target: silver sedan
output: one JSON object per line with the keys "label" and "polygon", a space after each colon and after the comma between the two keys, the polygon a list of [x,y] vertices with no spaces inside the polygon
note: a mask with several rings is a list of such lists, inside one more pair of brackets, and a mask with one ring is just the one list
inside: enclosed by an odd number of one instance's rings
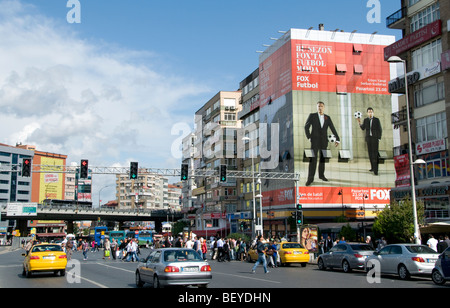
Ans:
{"label": "silver sedan", "polygon": [[207,287],[212,278],[211,268],[209,264],[200,257],[193,249],[177,248],[164,248],[153,250],[148,257],[142,260],[135,271],[136,285],[141,288],[145,283],[150,283],[156,288],[175,285],[180,286],[195,285],[201,287]]}
{"label": "silver sedan", "polygon": [[327,268],[342,268],[346,273],[351,271],[353,269],[364,269],[365,259],[373,254],[374,250],[368,245],[364,243],[339,243],[332,248],[326,253],[319,256],[317,262],[319,269],[324,270]]}
{"label": "silver sedan", "polygon": [[[424,245],[408,244],[394,244],[386,246],[372,256],[366,259],[366,268],[375,267],[379,265],[380,273],[391,274],[398,274],[401,279],[409,279],[411,275],[431,275],[433,269],[439,255],[436,251]],[[370,266],[368,263],[370,260]]]}

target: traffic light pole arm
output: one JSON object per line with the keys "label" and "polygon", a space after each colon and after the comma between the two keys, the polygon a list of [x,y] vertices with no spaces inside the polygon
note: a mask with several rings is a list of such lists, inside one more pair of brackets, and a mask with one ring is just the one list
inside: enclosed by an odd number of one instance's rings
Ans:
{"label": "traffic light pole arm", "polygon": [[[32,164],[32,172],[37,173],[75,173],[79,166],[69,166],[47,165],[40,165]],[[254,172],[254,177],[262,179],[287,180],[300,181],[300,173],[262,172]],[[103,167],[89,166],[89,170],[90,174],[129,174],[131,168],[127,167]],[[143,168],[139,167],[139,174],[155,174],[172,177],[180,177],[181,173],[181,169],[151,168]],[[219,177],[219,170],[211,169],[206,170],[196,169],[193,175],[190,169],[189,176],[198,177]],[[233,171],[227,170],[227,178],[252,178],[253,176],[252,171]],[[0,167],[0,171],[7,172],[19,172],[19,164],[2,164]]]}

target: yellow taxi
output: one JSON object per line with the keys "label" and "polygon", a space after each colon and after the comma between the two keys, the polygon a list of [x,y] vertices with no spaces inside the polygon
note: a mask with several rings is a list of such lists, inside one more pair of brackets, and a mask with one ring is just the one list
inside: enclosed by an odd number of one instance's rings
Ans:
{"label": "yellow taxi", "polygon": [[280,242],[278,252],[281,265],[283,266],[287,264],[296,263],[300,263],[302,267],[305,267],[310,260],[309,251],[303,247],[300,243],[292,242]]}
{"label": "yellow taxi", "polygon": [[[247,261],[250,262],[256,262],[258,258],[257,245],[255,245],[250,248],[247,253]],[[264,243],[264,247],[267,251],[269,244],[269,243]]]}
{"label": "yellow taxi", "polygon": [[32,247],[28,254],[22,254],[25,258],[23,264],[23,276],[30,277],[32,272],[51,272],[53,271],[55,275],[59,272],[61,276],[64,276],[65,274],[67,263],[67,257],[61,246],[56,244],[41,243],[43,244],[37,244]]}

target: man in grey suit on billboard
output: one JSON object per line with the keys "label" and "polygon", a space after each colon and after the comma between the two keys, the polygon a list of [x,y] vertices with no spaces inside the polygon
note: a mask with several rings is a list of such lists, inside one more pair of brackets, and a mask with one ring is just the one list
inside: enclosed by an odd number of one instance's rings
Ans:
{"label": "man in grey suit on billboard", "polygon": [[305,125],[305,130],[306,136],[311,142],[311,148],[314,153],[314,157],[312,157],[309,166],[308,178],[305,185],[310,186],[314,180],[317,164],[317,159],[320,154],[319,167],[319,178],[324,181],[328,181],[324,174],[325,170],[325,159],[322,150],[327,150],[328,146],[328,128],[330,128],[336,139],[335,144],[336,147],[340,144],[340,139],[331,119],[328,115],[324,114],[325,104],[320,101],[317,104],[317,108],[318,112],[310,114]]}
{"label": "man in grey suit on billboard", "polygon": [[379,141],[382,136],[382,129],[380,120],[374,116],[374,111],[372,107],[367,108],[368,117],[365,118],[362,124],[360,118],[356,118],[362,130],[365,130],[366,140],[368,148],[369,159],[371,164],[370,172],[374,172],[374,175],[378,175],[378,163]]}

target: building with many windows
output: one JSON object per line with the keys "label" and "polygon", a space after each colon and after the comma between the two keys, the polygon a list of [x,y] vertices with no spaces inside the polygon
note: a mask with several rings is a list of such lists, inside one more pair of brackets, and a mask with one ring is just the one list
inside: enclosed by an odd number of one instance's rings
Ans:
{"label": "building with many windows", "polygon": [[11,165],[16,165],[17,172],[5,171],[0,171],[0,202],[32,202],[32,177],[21,177],[21,165],[24,158],[33,159],[34,155],[34,151],[30,149],[27,149],[11,146],[4,144],[0,144],[0,166],[3,165],[9,169]]}
{"label": "building with many windows", "polygon": [[140,209],[163,210],[168,209],[168,179],[158,174],[153,174],[139,173],[137,179],[130,179],[128,174],[116,174],[116,195],[118,202],[118,207],[121,209]]}
{"label": "building with many windows", "polygon": [[[195,115],[195,132],[183,139],[183,163],[187,163],[193,172],[214,169],[218,171],[221,165],[226,165],[228,170],[237,170],[237,129],[241,127],[241,122],[238,118],[238,113],[241,109],[241,91],[220,91],[200,108]],[[183,201],[183,209],[187,215],[191,228],[196,234],[205,236],[208,232],[212,235],[216,232],[228,232],[229,226],[226,217],[227,213],[237,212],[238,204],[237,183],[235,178],[228,178],[226,182],[221,182],[217,176],[210,176],[206,177],[191,177],[185,185]]]}
{"label": "building with many windows", "polygon": [[[450,192],[449,188],[450,178],[449,149],[448,139],[450,128],[448,118],[450,114],[449,100],[450,96],[450,1],[432,0],[401,0],[400,9],[387,18],[387,28],[402,30],[402,39],[385,48],[385,60],[392,56],[397,56],[406,61],[411,122],[411,130],[414,160],[422,159],[427,163],[415,165],[416,196],[418,200],[424,201],[426,221],[430,224],[450,221]],[[410,181],[408,153],[408,143],[406,131],[406,108],[404,74],[398,78],[391,80],[389,84],[390,93],[399,93],[401,105],[399,112],[392,114],[392,121],[396,128],[403,132],[400,146],[394,149],[394,158],[396,162],[396,188],[392,190],[392,198],[399,199],[406,195],[410,194]],[[423,231],[440,232],[436,228],[428,227]]]}

